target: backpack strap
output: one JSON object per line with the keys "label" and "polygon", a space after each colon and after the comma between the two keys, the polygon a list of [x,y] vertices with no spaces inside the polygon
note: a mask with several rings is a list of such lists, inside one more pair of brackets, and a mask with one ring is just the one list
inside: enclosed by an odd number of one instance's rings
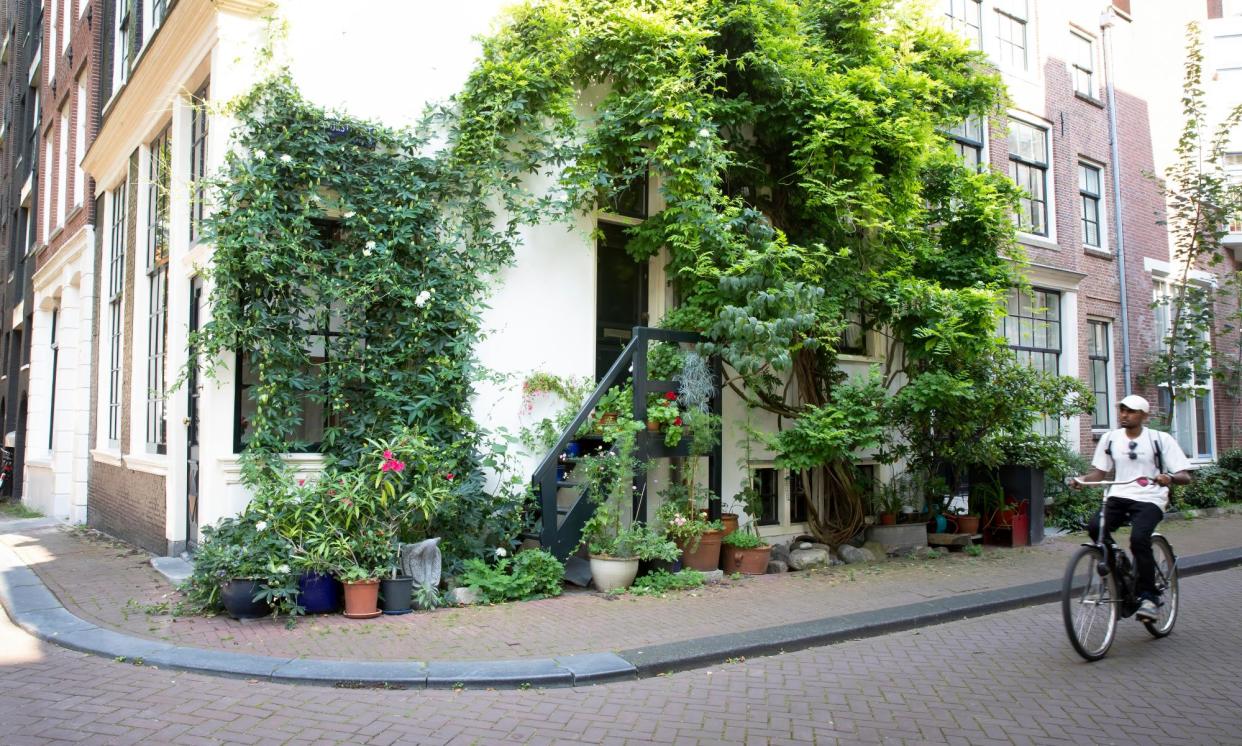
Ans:
{"label": "backpack strap", "polygon": [[1162,450],[1160,445],[1161,439],[1160,433],[1153,431],[1152,440],[1155,464],[1157,469],[1157,474],[1161,474],[1164,473],[1164,469],[1162,455]]}
{"label": "backpack strap", "polygon": [[1112,436],[1112,432],[1110,431],[1107,436],[1106,443],[1106,447],[1104,453],[1111,458],[1112,456],[1112,448],[1111,444]]}

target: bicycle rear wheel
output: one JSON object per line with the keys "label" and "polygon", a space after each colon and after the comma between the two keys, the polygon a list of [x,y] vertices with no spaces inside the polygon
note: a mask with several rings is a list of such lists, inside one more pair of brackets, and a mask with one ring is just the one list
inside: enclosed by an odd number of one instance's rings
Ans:
{"label": "bicycle rear wheel", "polygon": [[1171,633],[1177,617],[1179,599],[1178,594],[1178,580],[1175,556],[1169,543],[1163,536],[1155,535],[1151,538],[1154,559],[1157,591],[1161,594],[1162,603],[1155,621],[1143,622],[1148,631],[1156,638],[1161,638]]}
{"label": "bicycle rear wheel", "polygon": [[1095,547],[1086,546],[1080,548],[1071,558],[1064,577],[1062,599],[1062,612],[1067,634],[1076,652],[1086,660],[1093,661],[1104,658],[1114,639],[1117,622],[1117,598],[1115,578],[1111,572],[1101,577],[1097,568],[1103,557],[1103,552]]}

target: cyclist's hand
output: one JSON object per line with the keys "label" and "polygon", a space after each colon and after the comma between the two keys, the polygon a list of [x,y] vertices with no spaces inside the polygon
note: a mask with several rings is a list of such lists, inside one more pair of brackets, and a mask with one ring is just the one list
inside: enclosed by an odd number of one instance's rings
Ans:
{"label": "cyclist's hand", "polygon": [[1068,486],[1073,490],[1079,491],[1083,489],[1083,485],[1081,481],[1081,477],[1076,476],[1069,478],[1068,482]]}
{"label": "cyclist's hand", "polygon": [[1171,476],[1167,474],[1159,474],[1153,479],[1157,484],[1161,486],[1167,487],[1171,485],[1173,481]]}

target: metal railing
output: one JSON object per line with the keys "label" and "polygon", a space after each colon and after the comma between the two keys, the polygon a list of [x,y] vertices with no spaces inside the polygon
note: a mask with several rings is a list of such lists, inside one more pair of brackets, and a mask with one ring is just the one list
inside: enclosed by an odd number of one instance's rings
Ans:
{"label": "metal railing", "polygon": [[[583,526],[593,513],[595,505],[581,484],[558,478],[558,467],[569,444],[578,439],[578,433],[607,391],[614,386],[623,384],[633,374],[633,417],[641,422],[646,420],[648,395],[678,390],[677,382],[670,380],[649,380],[648,375],[648,342],[696,343],[702,340],[698,333],[634,326],[631,339],[534,472],[532,486],[540,506],[541,545],[563,561],[574,552],[579,543]],[[672,448],[665,446],[662,434],[643,431],[638,434],[638,456],[642,458],[669,458],[689,455],[686,442]],[[714,498],[709,502],[709,516],[715,519],[720,516],[721,464],[721,449],[718,441],[709,457],[708,486]],[[635,478],[634,516],[636,520],[647,521],[645,475]],[[719,416],[721,409],[719,361],[713,360],[712,366],[716,389],[711,401],[711,411]],[[561,507],[558,497],[560,489],[580,489],[569,506]]]}

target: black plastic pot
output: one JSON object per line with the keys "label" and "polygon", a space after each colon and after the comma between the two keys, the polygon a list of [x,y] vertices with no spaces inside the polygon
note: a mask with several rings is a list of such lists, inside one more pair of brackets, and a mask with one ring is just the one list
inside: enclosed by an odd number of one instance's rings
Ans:
{"label": "black plastic pot", "polygon": [[235,619],[250,619],[266,617],[272,613],[270,605],[265,601],[255,601],[254,597],[259,591],[262,585],[261,581],[250,579],[231,579],[223,584],[221,590],[221,600],[227,613]]}
{"label": "black plastic pot", "polygon": [[679,572],[682,568],[682,563],[680,559],[671,561],[663,560],[646,560],[640,561],[640,569],[639,574],[643,576],[652,574],[658,571],[663,571],[672,574]]}
{"label": "black plastic pot", "polygon": [[399,576],[395,578],[382,578],[380,585],[380,609],[386,614],[394,615],[412,612],[411,600],[412,596],[413,578],[409,576]]}

